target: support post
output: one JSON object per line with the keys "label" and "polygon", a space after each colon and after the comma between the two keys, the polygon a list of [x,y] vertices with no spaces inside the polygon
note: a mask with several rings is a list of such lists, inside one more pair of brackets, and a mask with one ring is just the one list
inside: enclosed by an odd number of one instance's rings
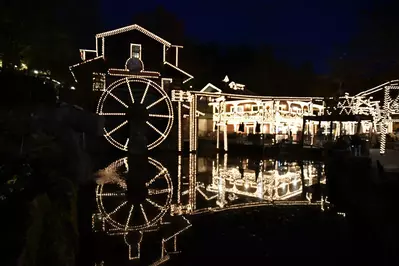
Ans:
{"label": "support post", "polygon": [[225,124],[224,127],[224,151],[227,152],[228,150],[228,143],[227,128],[227,124]]}
{"label": "support post", "polygon": [[[189,149],[190,153],[194,151],[194,132],[195,128],[194,121],[195,115],[193,99],[194,98],[192,95],[192,98],[190,100],[189,119]],[[194,112],[194,116],[193,114]]]}
{"label": "support post", "polygon": [[218,122],[216,124],[216,147],[217,151],[219,151],[220,141],[220,126]]}
{"label": "support post", "polygon": [[193,113],[194,129],[194,135],[193,133],[194,141],[194,151],[196,152],[198,148],[198,126],[197,109],[197,95],[194,95],[194,105],[193,103],[194,109]]}
{"label": "support post", "polygon": [[178,115],[177,113],[178,119],[178,152],[181,152],[182,150],[182,123],[181,118],[182,120],[181,109],[181,103],[179,100],[177,110],[178,108]]}
{"label": "support post", "polygon": [[197,159],[196,154],[190,154],[189,157],[189,204],[189,211],[191,212],[195,210],[196,206],[196,179],[197,171],[196,167],[197,163]]}
{"label": "support post", "polygon": [[389,87],[387,86],[385,86],[384,91],[384,102],[383,106],[384,110],[384,117],[382,122],[380,146],[380,153],[381,155],[385,154],[386,146],[386,142],[387,126],[389,114],[389,97],[390,99],[389,92]]}
{"label": "support post", "polygon": [[181,202],[181,184],[182,168],[182,156],[180,155],[178,155],[178,170],[177,168],[178,174],[177,172],[178,178],[178,185],[177,198],[177,202],[180,206]]}
{"label": "support post", "polygon": [[[301,141],[300,141],[302,148],[304,145],[304,139],[305,135],[304,132],[305,134],[304,130],[305,132],[306,120],[304,116],[303,118],[302,132]],[[309,135],[309,130],[308,133]]]}

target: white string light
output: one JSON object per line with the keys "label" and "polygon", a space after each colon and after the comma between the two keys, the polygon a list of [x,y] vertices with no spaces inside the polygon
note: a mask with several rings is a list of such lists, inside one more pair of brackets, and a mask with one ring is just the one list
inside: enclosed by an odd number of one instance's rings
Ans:
{"label": "white string light", "polygon": [[[168,171],[161,163],[149,157],[149,164],[156,169],[157,173],[146,185],[149,190],[149,194],[146,200],[149,204],[157,207],[158,213],[149,217],[142,203],[137,206],[124,200],[123,199],[127,190],[126,180],[118,177],[116,173],[122,168],[126,168],[125,164],[128,158],[123,158],[113,163],[105,169],[104,168],[103,173],[107,172],[115,174],[104,175],[101,183],[97,185],[96,192],[96,196],[97,206],[100,212],[108,223],[112,224],[114,227],[124,231],[135,231],[143,228],[147,228],[156,223],[162,218],[170,207],[172,198],[173,185]],[[134,207],[141,209],[141,214],[145,221],[143,224],[135,224],[131,223]],[[113,215],[120,211],[123,208],[129,210],[127,220],[123,222],[115,219]],[[103,206],[105,201],[114,201],[117,200],[123,200],[116,208],[109,210]],[[159,202],[159,198],[157,198],[157,203],[150,198],[154,195],[158,195],[161,194],[166,194],[167,196],[161,205]],[[159,184],[163,184],[167,188],[161,188],[158,184],[156,188],[152,188],[153,183],[158,179],[162,179],[167,182],[159,182]],[[104,192],[112,189],[115,190],[114,184],[118,185],[120,192]],[[123,173],[127,171],[127,169],[123,169]]]}
{"label": "white string light", "polygon": [[[146,88],[145,92],[150,89],[155,92],[155,95],[159,98],[146,107],[148,109],[158,104],[166,105],[167,109],[167,114],[156,114],[150,113],[148,117],[155,118],[163,118],[167,119],[167,123],[165,129],[160,129],[156,128],[153,124],[147,121],[147,125],[153,130],[159,134],[159,137],[152,142],[147,145],[148,149],[150,150],[158,146],[166,139],[170,132],[172,128],[174,117],[172,104],[170,99],[166,93],[159,85],[152,81],[147,79],[123,78],[116,81],[109,86],[106,91],[103,92],[99,100],[96,113],[106,117],[109,116],[121,115],[125,113],[123,112],[113,113],[103,112],[104,109],[110,96],[120,103],[123,107],[128,108],[128,105],[112,93],[115,89],[125,85],[130,86],[130,84],[138,83],[145,84]],[[111,134],[121,128],[119,127],[114,130],[109,131],[104,127],[104,135],[107,140],[114,146],[122,150],[127,151],[127,147],[125,144],[118,141],[113,138]],[[143,102],[145,97],[147,93],[145,93],[142,98],[140,102]],[[134,97],[132,93],[131,98],[133,102]]]}

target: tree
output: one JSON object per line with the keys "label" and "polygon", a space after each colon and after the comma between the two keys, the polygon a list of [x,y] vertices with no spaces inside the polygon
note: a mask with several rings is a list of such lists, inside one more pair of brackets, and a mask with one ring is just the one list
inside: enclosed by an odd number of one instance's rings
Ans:
{"label": "tree", "polygon": [[369,9],[364,10],[360,13],[359,26],[360,29],[350,42],[343,47],[339,47],[332,63],[332,73],[333,77],[343,84],[345,90],[354,93],[396,78],[398,77],[399,67],[399,63],[398,59],[399,53],[399,36],[396,29],[397,19],[396,11],[399,7],[399,2],[391,0],[385,1],[375,1]]}
{"label": "tree", "polygon": [[92,35],[92,31],[99,22],[97,14],[96,5],[97,0],[83,1],[72,0],[54,1],[47,0],[39,1],[34,1],[23,0],[19,1],[4,1],[0,3],[0,40],[0,53],[3,54],[3,64],[5,68],[13,67],[21,64],[21,60],[27,63],[29,67],[47,70],[51,70],[55,76],[65,76],[68,71],[68,66],[78,61],[79,38],[88,35]]}
{"label": "tree", "polygon": [[183,44],[185,39],[184,30],[184,25],[183,21],[178,18],[175,14],[167,10],[162,6],[158,6],[156,9],[141,13],[137,14],[133,17],[133,24],[137,24],[143,27],[156,34],[162,38],[172,43],[172,44],[181,45]]}

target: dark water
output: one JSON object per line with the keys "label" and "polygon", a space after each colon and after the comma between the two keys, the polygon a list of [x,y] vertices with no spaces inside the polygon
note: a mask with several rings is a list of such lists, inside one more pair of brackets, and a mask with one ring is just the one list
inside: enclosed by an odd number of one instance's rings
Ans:
{"label": "dark water", "polygon": [[185,157],[149,158],[148,164],[151,169],[151,177],[146,183],[147,190],[146,197],[135,201],[128,200],[124,176],[128,171],[140,175],[140,169],[130,169],[126,159],[122,158],[109,165],[102,173],[97,185],[86,189],[92,191],[80,199],[82,205],[86,204],[82,217],[81,254],[80,265],[203,265],[217,265],[221,264],[238,265],[253,263],[284,265],[297,262],[298,258],[306,258],[306,264],[319,264],[323,261],[338,263],[345,258],[353,257],[353,241],[345,214],[331,211],[323,164],[319,162],[297,161],[256,160],[244,158],[235,158],[224,155],[213,158],[197,158],[195,154]]}

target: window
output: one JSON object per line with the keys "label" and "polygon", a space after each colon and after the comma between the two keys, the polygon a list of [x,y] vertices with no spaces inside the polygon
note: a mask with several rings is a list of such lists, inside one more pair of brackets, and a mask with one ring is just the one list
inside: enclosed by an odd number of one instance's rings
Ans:
{"label": "window", "polygon": [[230,108],[230,112],[234,112],[238,113],[243,112],[243,106],[231,106]]}
{"label": "window", "polygon": [[105,74],[93,73],[93,91],[105,91],[106,82],[105,81]]}
{"label": "window", "polygon": [[131,44],[131,57],[133,58],[137,58],[141,59],[141,45],[139,44]]}
{"label": "window", "polygon": [[252,111],[255,112],[259,111],[260,110],[259,106],[255,105],[252,106]]}

